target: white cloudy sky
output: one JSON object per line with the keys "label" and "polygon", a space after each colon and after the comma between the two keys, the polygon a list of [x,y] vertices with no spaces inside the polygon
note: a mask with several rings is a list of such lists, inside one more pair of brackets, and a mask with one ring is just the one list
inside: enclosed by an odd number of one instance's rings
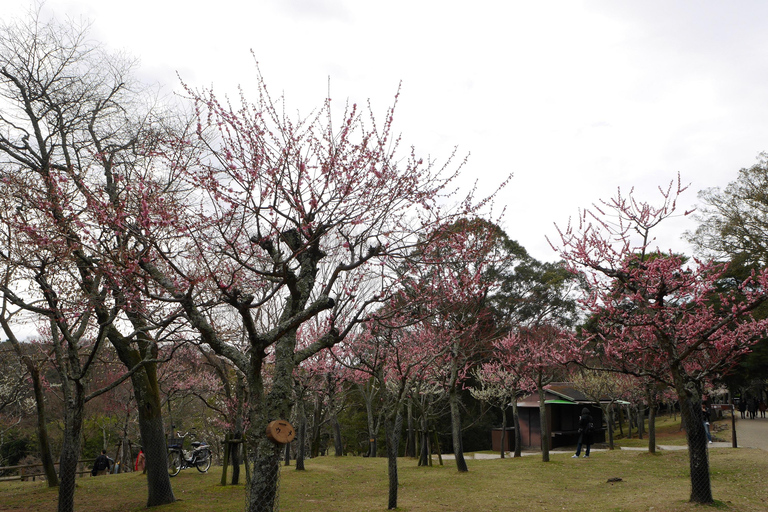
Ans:
{"label": "white cloudy sky", "polygon": [[[177,72],[192,85],[212,85],[220,92],[232,92],[238,83],[248,87],[255,75],[250,50],[254,52],[271,90],[284,91],[289,104],[305,112],[323,102],[330,78],[332,98],[363,103],[368,97],[382,114],[402,80],[403,88],[395,125],[421,153],[443,158],[457,145],[461,154],[471,153],[466,172],[487,192],[511,172],[515,176],[496,203],[508,207],[503,226],[537,258],[549,260],[556,258],[543,236],[555,234],[553,223],[564,224],[580,208],[634,185],[644,198],[680,174],[691,185],[683,206],[695,204],[697,190],[732,182],[739,168],[753,165],[759,152],[768,149],[768,37],[768,3],[757,1],[558,1],[348,0],[133,0],[129,3],[100,0],[47,0],[46,9],[61,18],[83,16],[93,21],[92,36],[114,49],[124,49],[141,59],[141,77],[178,89]],[[659,238],[661,247],[689,251],[678,234],[696,226],[689,217],[674,220]],[[0,7],[2,20],[26,10],[24,3],[5,1]]]}

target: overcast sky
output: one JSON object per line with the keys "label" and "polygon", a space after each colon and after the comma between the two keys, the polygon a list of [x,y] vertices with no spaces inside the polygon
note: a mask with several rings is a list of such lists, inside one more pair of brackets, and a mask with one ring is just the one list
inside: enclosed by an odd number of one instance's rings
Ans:
{"label": "overcast sky", "polygon": [[[733,182],[739,169],[754,164],[759,153],[768,149],[768,3],[756,1],[482,1],[251,0],[133,0],[129,2],[48,0],[45,10],[61,19],[85,17],[93,22],[92,36],[111,48],[124,50],[141,59],[140,78],[178,90],[177,72],[192,86],[213,86],[219,93],[232,92],[238,83],[248,89],[255,78],[252,49],[271,90],[285,92],[289,107],[306,112],[322,103],[329,88],[335,101],[365,102],[369,97],[375,110],[382,114],[403,82],[395,126],[420,154],[445,159],[456,145],[460,155],[471,154],[464,174],[488,192],[511,172],[515,176],[496,201],[498,207],[507,206],[503,227],[538,259],[556,259],[544,237],[555,235],[554,224],[564,225],[580,208],[634,186],[641,197],[656,198],[655,188],[676,179],[677,173],[691,186],[684,199],[683,209],[695,204],[698,190]],[[679,239],[683,230],[696,228],[691,217],[672,220],[658,241],[662,249],[691,250]],[[29,8],[22,2],[2,1],[0,15],[4,20]]]}

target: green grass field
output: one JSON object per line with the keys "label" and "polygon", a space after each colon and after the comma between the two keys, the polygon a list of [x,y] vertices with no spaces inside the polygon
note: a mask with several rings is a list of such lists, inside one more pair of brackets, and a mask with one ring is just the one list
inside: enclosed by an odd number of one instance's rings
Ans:
{"label": "green grass field", "polygon": [[[655,455],[640,451],[598,451],[589,459],[571,459],[569,453],[553,453],[550,463],[542,463],[538,454],[515,459],[468,460],[469,473],[459,474],[449,459],[444,466],[418,467],[413,459],[400,459],[399,511],[496,511],[519,510],[542,511],[699,511],[703,510],[764,511],[768,508],[768,488],[763,480],[768,471],[768,456],[761,450],[720,448],[710,452],[713,495],[717,501],[714,507],[703,507],[687,503],[690,489],[686,451],[662,451]],[[283,468],[280,487],[280,510],[284,512],[303,511],[328,511],[351,512],[386,509],[387,499],[386,459],[379,458],[342,457],[323,457],[306,461],[307,471],[298,472],[292,467]],[[188,469],[172,480],[177,503],[153,509],[158,512],[205,511],[236,511],[245,509],[244,486],[219,486],[221,468],[213,467],[207,475]],[[138,473],[77,480],[76,512],[97,512],[145,510],[146,488],[145,477]],[[0,487],[0,511],[56,511],[57,491],[39,482],[1,482]],[[665,444],[674,436],[660,432]],[[621,482],[609,483],[610,478],[621,478]]]}

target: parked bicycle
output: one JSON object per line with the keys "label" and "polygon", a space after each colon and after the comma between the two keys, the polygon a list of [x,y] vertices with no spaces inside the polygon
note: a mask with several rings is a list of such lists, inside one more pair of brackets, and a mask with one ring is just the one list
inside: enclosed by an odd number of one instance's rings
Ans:
{"label": "parked bicycle", "polygon": [[168,446],[168,470],[170,476],[175,476],[183,469],[194,467],[201,473],[207,472],[211,464],[211,453],[209,445],[204,442],[195,441],[191,442],[192,450],[185,450],[183,447],[184,441],[187,437],[194,438],[194,434],[189,431],[182,435],[178,432],[176,443]]}

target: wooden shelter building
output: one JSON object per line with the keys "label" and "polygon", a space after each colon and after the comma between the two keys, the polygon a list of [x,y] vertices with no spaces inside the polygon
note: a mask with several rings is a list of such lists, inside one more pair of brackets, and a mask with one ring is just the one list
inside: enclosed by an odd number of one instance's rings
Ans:
{"label": "wooden shelter building", "polygon": [[[576,445],[578,441],[578,421],[583,408],[588,408],[594,421],[593,443],[600,443],[605,442],[605,430],[603,426],[603,416],[602,409],[570,383],[551,383],[545,387],[545,410],[551,438],[550,448]],[[537,392],[524,398],[517,403],[523,448],[541,448],[541,428],[539,410],[539,397]]]}

